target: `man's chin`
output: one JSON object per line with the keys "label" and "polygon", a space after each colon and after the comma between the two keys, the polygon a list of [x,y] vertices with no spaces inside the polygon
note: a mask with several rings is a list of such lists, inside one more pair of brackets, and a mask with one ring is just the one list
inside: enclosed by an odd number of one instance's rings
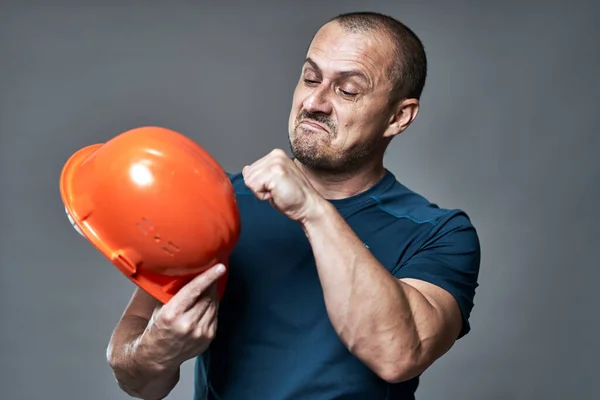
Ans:
{"label": "man's chin", "polygon": [[304,166],[314,171],[327,172],[331,173],[336,172],[340,170],[340,165],[330,158],[326,156],[322,155],[315,151],[309,151],[306,149],[300,149],[296,147],[292,146],[291,151],[293,158]]}

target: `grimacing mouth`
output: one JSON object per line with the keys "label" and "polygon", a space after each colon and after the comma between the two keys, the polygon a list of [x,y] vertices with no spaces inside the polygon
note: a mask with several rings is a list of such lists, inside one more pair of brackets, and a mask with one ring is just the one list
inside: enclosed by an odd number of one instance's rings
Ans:
{"label": "grimacing mouth", "polygon": [[298,125],[303,124],[307,124],[321,129],[329,133],[330,131],[328,127],[320,123],[313,120],[308,119],[304,119],[300,121]]}

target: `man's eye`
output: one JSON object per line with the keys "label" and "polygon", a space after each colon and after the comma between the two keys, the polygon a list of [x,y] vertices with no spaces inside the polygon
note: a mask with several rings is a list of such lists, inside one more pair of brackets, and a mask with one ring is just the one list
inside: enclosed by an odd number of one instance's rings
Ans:
{"label": "man's eye", "polygon": [[318,81],[312,80],[305,78],[304,81],[305,83],[310,84],[318,84]]}
{"label": "man's eye", "polygon": [[356,96],[357,94],[358,93],[350,92],[345,90],[339,89],[340,92],[345,96]]}

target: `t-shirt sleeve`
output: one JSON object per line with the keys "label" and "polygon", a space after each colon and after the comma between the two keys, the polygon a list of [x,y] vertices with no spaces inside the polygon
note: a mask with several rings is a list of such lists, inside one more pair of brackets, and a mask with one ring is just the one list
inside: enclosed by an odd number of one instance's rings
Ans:
{"label": "t-shirt sleeve", "polygon": [[466,214],[459,212],[441,221],[436,225],[430,237],[415,253],[412,257],[398,264],[392,274],[397,278],[412,278],[422,280],[436,285],[448,291],[456,300],[461,311],[463,322],[458,339],[469,333],[471,328],[469,320],[474,304],[475,291],[478,286],[478,280],[481,252],[479,238],[475,228]]}

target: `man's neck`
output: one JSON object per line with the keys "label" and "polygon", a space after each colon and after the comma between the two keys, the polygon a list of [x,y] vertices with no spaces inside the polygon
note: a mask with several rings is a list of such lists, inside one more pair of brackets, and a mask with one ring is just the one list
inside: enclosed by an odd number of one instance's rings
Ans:
{"label": "man's neck", "polygon": [[293,160],[296,164],[303,172],[313,186],[322,197],[329,200],[341,199],[350,197],[366,191],[382,179],[386,171],[381,163],[363,166],[359,169],[346,173],[330,173],[319,171],[314,171],[300,163],[298,160]]}

